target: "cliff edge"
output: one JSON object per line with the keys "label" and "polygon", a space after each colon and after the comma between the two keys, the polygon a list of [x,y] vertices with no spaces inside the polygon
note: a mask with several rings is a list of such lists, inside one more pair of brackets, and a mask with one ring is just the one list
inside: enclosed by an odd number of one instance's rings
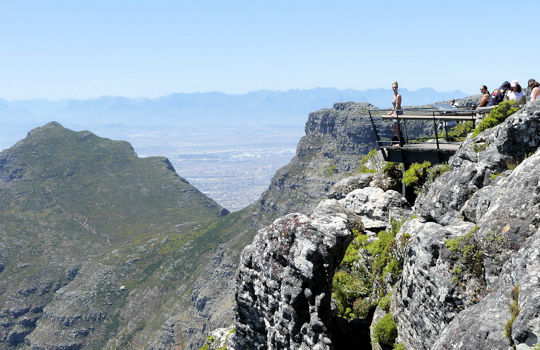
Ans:
{"label": "cliff edge", "polygon": [[[339,196],[346,196],[338,201],[332,200],[333,210],[342,212],[343,228],[358,220],[368,223],[386,223],[387,234],[395,229],[394,235],[370,233],[368,229],[354,239],[355,255],[348,250],[346,254],[356,276],[365,277],[353,301],[358,314],[349,318],[348,327],[355,319],[365,322],[374,348],[443,349],[533,348],[540,339],[540,104],[536,102],[523,108],[509,117],[502,123],[473,137],[469,136],[449,162],[449,171],[441,175],[419,195],[410,211],[405,200],[396,200],[397,192],[377,187],[380,182],[363,179]],[[273,225],[259,231],[252,245],[244,250],[237,277],[236,320],[234,326],[240,333],[228,339],[230,348],[276,349],[281,348],[302,349],[307,348],[340,349],[352,333],[332,331],[337,311],[318,313],[316,305],[305,298],[319,295],[319,300],[328,300],[329,276],[341,269],[335,262],[336,257],[344,253],[341,242],[337,251],[310,249],[311,244],[317,246],[315,238],[302,249],[284,250],[277,238],[293,233],[293,237],[301,237],[302,230],[292,230],[283,224],[295,218],[308,227],[318,220],[330,221],[316,208],[309,218],[296,214],[276,220]],[[302,276],[302,261],[306,256],[317,257],[311,271],[318,271],[327,285],[319,288],[319,294],[311,292]],[[330,242],[336,242],[336,237],[350,237],[336,226],[326,233]],[[288,267],[277,274],[273,273],[275,266]],[[279,286],[286,281],[296,281],[285,289]],[[323,322],[314,329],[309,320]],[[257,249],[259,242],[266,242],[265,248]],[[375,250],[374,245],[386,249],[382,253]],[[389,260],[380,260],[378,254],[384,254]],[[329,201],[324,201],[319,206],[328,207]]]}

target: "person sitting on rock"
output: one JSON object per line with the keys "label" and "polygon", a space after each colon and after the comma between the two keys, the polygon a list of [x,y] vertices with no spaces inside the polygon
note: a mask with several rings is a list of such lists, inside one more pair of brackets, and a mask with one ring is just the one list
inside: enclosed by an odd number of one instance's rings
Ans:
{"label": "person sitting on rock", "polygon": [[507,91],[511,89],[511,84],[507,81],[506,81],[497,89],[496,89],[491,93],[489,101],[487,105],[488,106],[495,106],[497,105],[504,100],[505,95]]}
{"label": "person sitting on rock", "polygon": [[528,83],[528,87],[530,91],[531,89],[530,101],[533,101],[540,100],[540,83],[538,82],[534,79],[529,79]]}
{"label": "person sitting on rock", "polygon": [[512,101],[523,101],[521,100],[525,98],[525,95],[517,79],[513,79],[510,85],[512,89],[507,91],[505,96],[505,100]]}
{"label": "person sitting on rock", "polygon": [[482,85],[482,86],[480,89],[482,96],[479,104],[478,107],[483,107],[487,106],[488,102],[489,102],[490,94],[488,89],[486,85]]}

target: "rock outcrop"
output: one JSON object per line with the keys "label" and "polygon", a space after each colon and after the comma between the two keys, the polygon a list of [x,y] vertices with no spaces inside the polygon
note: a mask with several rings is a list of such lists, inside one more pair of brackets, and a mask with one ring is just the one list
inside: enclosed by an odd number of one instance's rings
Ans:
{"label": "rock outcrop", "polygon": [[365,187],[365,188],[353,190],[343,199],[339,201],[344,207],[360,216],[366,230],[370,231],[374,234],[381,230],[383,230],[387,227],[390,208],[406,208],[409,206],[406,200],[397,192],[393,190],[384,191],[383,189],[376,187]]}
{"label": "rock outcrop", "polygon": [[[325,198],[328,191],[335,183],[353,173],[359,168],[362,157],[377,146],[367,110],[374,107],[370,104],[349,102],[335,104],[332,108],[310,113],[306,126],[306,135],[300,140],[295,157],[285,166],[276,172],[268,189],[259,200],[243,210],[234,214],[243,225],[234,223],[223,229],[232,232],[237,238],[232,242],[226,242],[220,250],[208,257],[209,264],[206,271],[197,281],[188,315],[183,318],[182,338],[195,340],[191,343],[192,349],[198,349],[198,345],[207,335],[208,331],[217,328],[226,327],[232,323],[231,310],[234,286],[230,278],[220,279],[216,272],[223,276],[236,273],[242,247],[250,243],[258,230],[270,224],[279,217],[294,212],[306,215],[312,212],[319,201]],[[355,188],[364,187],[367,180],[371,181],[371,174],[359,184],[351,185]],[[200,300],[205,300],[207,308],[201,308]],[[206,310],[211,310],[210,321]],[[216,289],[213,285],[221,285]]]}
{"label": "rock outcrop", "polygon": [[[223,287],[224,283],[212,272],[216,266],[221,274],[234,273],[234,268],[230,269],[230,261],[239,261],[240,249],[251,242],[257,230],[271,223],[278,217],[295,212],[308,215],[329,192],[335,194],[329,198],[342,199],[353,189],[366,187],[369,182],[380,182],[381,178],[373,178],[373,174],[362,174],[344,183],[338,184],[341,179],[347,178],[360,168],[362,158],[369,152],[378,146],[368,114],[368,109],[375,109],[371,104],[347,102],[334,104],[333,108],[325,109],[309,114],[305,129],[307,134],[300,140],[295,157],[285,166],[276,172],[267,191],[265,191],[259,200],[240,212],[233,214],[238,216],[237,221],[250,222],[242,227],[234,223],[223,229],[237,237],[234,241],[225,243],[225,265],[213,264],[207,268],[210,275],[211,286],[217,284],[223,286],[218,291],[210,287],[207,275],[203,275],[198,279],[195,301],[189,308],[189,317],[183,317],[184,324],[188,326],[182,332],[185,339],[198,339],[193,343],[198,344],[210,329],[225,327],[232,322],[230,318],[231,312],[227,309],[232,297],[230,291],[233,286]],[[376,120],[376,124],[382,134],[391,135],[391,122]],[[204,318],[209,316],[197,306],[198,300],[206,300],[212,311],[210,321]],[[410,136],[424,133],[425,124],[409,125]],[[392,187],[392,183],[387,183],[385,189]],[[209,261],[216,260],[210,256]],[[427,128],[433,128],[430,123]]]}
{"label": "rock outcrop", "polygon": [[332,349],[332,344],[329,327],[331,317],[330,304],[332,277],[343,256],[348,245],[352,239],[352,226],[358,224],[353,215],[345,211],[336,200],[328,200],[321,203],[315,210],[310,218],[301,214],[290,214],[277,220],[269,227],[259,231],[252,244],[244,249],[237,277],[236,315],[234,349]]}

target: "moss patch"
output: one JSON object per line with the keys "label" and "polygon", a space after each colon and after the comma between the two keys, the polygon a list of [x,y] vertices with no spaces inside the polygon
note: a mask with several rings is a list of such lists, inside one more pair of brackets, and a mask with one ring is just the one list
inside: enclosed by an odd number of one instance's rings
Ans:
{"label": "moss patch", "polygon": [[397,331],[397,327],[395,322],[391,313],[387,313],[385,316],[378,321],[374,328],[374,340],[379,343],[387,345],[393,345],[396,338],[398,334]]}
{"label": "moss patch", "polygon": [[464,281],[466,274],[472,274],[478,277],[482,277],[484,272],[483,253],[478,244],[475,240],[474,235],[478,230],[479,226],[475,226],[463,236],[451,239],[445,242],[446,247],[452,252],[452,259],[454,262],[453,268],[451,271],[454,283],[458,284]]}

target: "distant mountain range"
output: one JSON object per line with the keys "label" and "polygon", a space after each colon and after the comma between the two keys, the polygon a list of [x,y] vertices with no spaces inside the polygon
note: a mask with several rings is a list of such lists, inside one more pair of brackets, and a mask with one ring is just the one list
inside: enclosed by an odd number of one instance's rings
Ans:
{"label": "distant mountain range", "polygon": [[[340,90],[333,88],[317,88],[305,90],[270,91],[264,90],[234,95],[219,92],[197,93],[177,93],[153,99],[143,98],[105,97],[83,100],[74,100],[70,99],[55,101],[41,99],[14,101],[0,100],[0,115],[2,126],[20,123],[35,123],[37,126],[54,119],[68,126],[77,126],[94,129],[95,125],[106,125],[131,124],[153,126],[157,124],[178,123],[198,124],[206,122],[246,123],[275,122],[294,125],[303,124],[307,113],[323,108],[329,108],[336,102],[354,101],[359,102],[368,102],[378,107],[390,107],[392,93],[390,89],[371,89],[362,91],[350,89]],[[412,91],[405,89],[400,90],[405,105],[419,105],[466,96],[462,91],[438,92],[428,87]]]}

